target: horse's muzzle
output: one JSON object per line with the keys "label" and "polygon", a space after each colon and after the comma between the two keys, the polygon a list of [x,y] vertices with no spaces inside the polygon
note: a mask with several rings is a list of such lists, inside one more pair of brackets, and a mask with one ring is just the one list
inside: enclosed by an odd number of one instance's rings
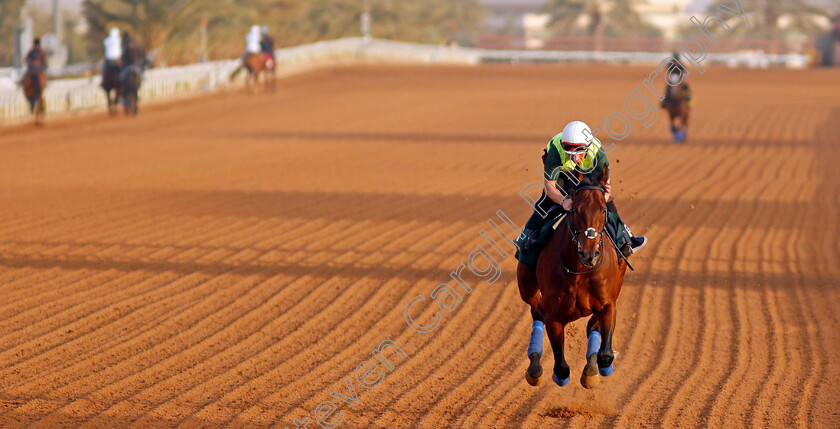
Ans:
{"label": "horse's muzzle", "polygon": [[583,252],[579,252],[579,254],[582,264],[587,267],[594,267],[598,262],[601,255],[600,251],[596,250],[590,254],[587,254]]}

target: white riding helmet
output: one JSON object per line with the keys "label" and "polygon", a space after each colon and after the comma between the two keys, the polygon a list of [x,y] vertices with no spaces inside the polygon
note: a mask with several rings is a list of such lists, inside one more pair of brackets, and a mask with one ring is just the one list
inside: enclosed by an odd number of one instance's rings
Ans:
{"label": "white riding helmet", "polygon": [[562,134],[562,140],[563,150],[568,153],[578,153],[587,149],[592,142],[593,136],[590,127],[583,122],[579,121],[574,121],[567,124],[564,128]]}
{"label": "white riding helmet", "polygon": [[257,25],[253,25],[251,28],[251,33],[258,34],[260,31],[260,27]]}
{"label": "white riding helmet", "polygon": [[118,28],[115,27],[110,29],[109,36],[115,38],[119,38],[120,36],[120,32]]}
{"label": "white riding helmet", "polygon": [[268,27],[265,25],[264,24],[261,28],[261,33],[264,35],[268,34]]}
{"label": "white riding helmet", "polygon": [[675,86],[681,82],[682,78],[679,72],[670,72],[668,76],[668,80],[671,86]]}

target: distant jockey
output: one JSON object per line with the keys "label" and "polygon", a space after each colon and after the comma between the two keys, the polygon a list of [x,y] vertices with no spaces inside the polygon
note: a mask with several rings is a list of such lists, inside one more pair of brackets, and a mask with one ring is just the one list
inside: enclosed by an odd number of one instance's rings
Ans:
{"label": "distant jockey", "polygon": [[34,39],[33,46],[26,56],[25,59],[27,66],[27,73],[35,71],[45,72],[47,65],[47,57],[45,52],[40,45],[40,39]]}
{"label": "distant jockey", "polygon": [[247,56],[251,54],[258,54],[262,51],[261,46],[261,37],[260,30],[259,26],[255,25],[251,27],[250,32],[246,36],[246,50],[242,57],[243,62]]}
{"label": "distant jockey", "polygon": [[264,25],[261,28],[261,35],[262,33],[260,44],[262,53],[267,56],[267,65],[269,69],[273,69],[275,65],[274,44],[273,38],[269,35],[268,31],[268,27]]}
{"label": "distant jockey", "polygon": [[105,59],[102,71],[102,75],[104,76],[108,75],[109,71],[120,68],[121,60],[123,53],[122,38],[119,29],[113,27],[110,31],[109,36],[103,41]]}
{"label": "distant jockey", "polygon": [[[672,88],[679,86],[683,88],[683,96],[687,102],[691,103],[691,93],[686,78],[688,74],[685,68],[680,61],[680,55],[678,52],[674,52],[670,61],[666,77],[667,81],[667,85],[665,89],[665,98],[661,101],[661,105],[664,109],[669,103],[675,102],[672,98]],[[680,77],[682,77],[682,82],[680,82]]]}
{"label": "distant jockey", "polygon": [[128,71],[134,67],[139,68],[138,72],[141,76],[146,67],[150,64],[145,53],[136,43],[129,33],[125,32],[122,38],[122,45],[121,68],[119,78],[120,82],[124,82],[128,74]]}
{"label": "distant jockey", "polygon": [[38,74],[39,79],[36,79],[36,86],[41,85],[38,89],[39,91],[43,89],[46,84],[45,72],[47,68],[47,57],[45,52],[40,45],[40,39],[34,39],[33,46],[27,54],[25,58],[27,68],[22,79],[20,80],[19,84],[23,85],[28,76],[32,73]]}

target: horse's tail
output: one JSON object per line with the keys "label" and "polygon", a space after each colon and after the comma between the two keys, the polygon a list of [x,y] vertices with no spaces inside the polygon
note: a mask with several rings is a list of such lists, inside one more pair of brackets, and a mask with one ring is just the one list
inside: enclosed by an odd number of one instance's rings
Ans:
{"label": "horse's tail", "polygon": [[230,76],[230,81],[231,81],[235,80],[237,76],[241,73],[245,66],[244,62],[242,65],[241,65],[236,69],[234,71]]}

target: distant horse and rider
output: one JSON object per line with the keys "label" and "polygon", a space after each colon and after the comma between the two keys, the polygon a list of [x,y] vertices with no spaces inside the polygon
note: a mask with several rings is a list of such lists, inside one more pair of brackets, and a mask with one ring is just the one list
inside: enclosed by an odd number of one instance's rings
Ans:
{"label": "distant horse and rider", "polygon": [[668,112],[670,123],[670,128],[674,138],[675,142],[680,143],[685,142],[687,138],[691,103],[691,92],[685,78],[686,75],[684,67],[679,61],[679,53],[674,53],[671,62],[671,66],[667,75],[667,83],[666,90],[661,106]]}
{"label": "distant horse and rider", "polygon": [[27,54],[25,58],[27,65],[27,69],[21,82],[25,96],[29,105],[30,111],[34,116],[36,126],[42,125],[46,110],[44,98],[44,93],[47,83],[45,72],[47,67],[47,59],[46,54],[40,45],[40,39],[34,39],[32,48]]}
{"label": "distant horse and rider", "polygon": [[104,42],[105,52],[105,60],[102,71],[102,87],[106,94],[110,115],[116,115],[119,104],[122,103],[126,115],[137,116],[139,108],[139,90],[141,86],[144,72],[151,64],[147,56],[128,33],[121,36],[118,29],[113,28]]}
{"label": "distant horse and rider", "polygon": [[230,80],[233,81],[245,69],[248,73],[246,80],[246,87],[252,92],[259,83],[260,76],[265,76],[265,85],[268,90],[274,91],[276,83],[276,65],[274,55],[274,40],[269,36],[267,27],[252,26],[250,31],[246,36],[246,51],[241,57],[242,64],[231,74]]}
{"label": "distant horse and rider", "polygon": [[620,218],[611,196],[611,184],[606,153],[586,124],[575,120],[549,142],[544,157],[545,189],[521,236],[516,240],[518,265],[517,278],[521,299],[530,306],[533,323],[527,354],[530,363],[525,375],[526,381],[533,386],[539,385],[543,377],[541,361],[544,334],[548,335],[554,356],[552,380],[559,386],[565,386],[570,380],[571,371],[564,354],[565,328],[579,318],[589,317],[586,330],[588,341],[585,367],[579,380],[584,387],[591,388],[599,384],[600,376],[611,376],[616,355],[612,348],[618,300],[626,270],[629,266],[628,258],[647,244],[647,237],[633,235]]}

